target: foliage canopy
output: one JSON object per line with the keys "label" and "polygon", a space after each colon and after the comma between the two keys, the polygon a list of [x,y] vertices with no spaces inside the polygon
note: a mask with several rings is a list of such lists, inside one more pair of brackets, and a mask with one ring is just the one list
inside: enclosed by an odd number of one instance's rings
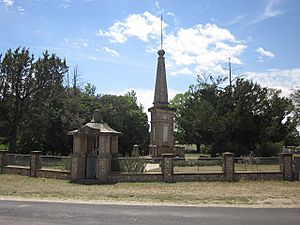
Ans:
{"label": "foliage canopy", "polygon": [[264,156],[268,156],[273,155],[279,152],[287,139],[295,131],[296,123],[295,117],[291,114],[293,110],[293,105],[291,99],[280,97],[280,91],[262,87],[253,81],[239,78],[231,87],[220,88],[217,82],[208,83],[207,80],[202,80],[198,79],[198,84],[190,86],[188,91],[182,94],[178,94],[172,101],[173,107],[178,108],[175,117],[176,139],[179,143],[186,144],[196,144],[198,152],[200,149],[200,144],[210,146],[212,155],[228,151],[233,152],[237,155],[243,155],[253,152],[257,155]]}

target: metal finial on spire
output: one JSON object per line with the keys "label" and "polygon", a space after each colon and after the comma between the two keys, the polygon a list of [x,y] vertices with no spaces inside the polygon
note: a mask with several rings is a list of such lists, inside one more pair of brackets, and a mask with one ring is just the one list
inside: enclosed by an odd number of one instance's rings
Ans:
{"label": "metal finial on spire", "polygon": [[161,14],[161,48],[162,50],[163,40],[163,17]]}

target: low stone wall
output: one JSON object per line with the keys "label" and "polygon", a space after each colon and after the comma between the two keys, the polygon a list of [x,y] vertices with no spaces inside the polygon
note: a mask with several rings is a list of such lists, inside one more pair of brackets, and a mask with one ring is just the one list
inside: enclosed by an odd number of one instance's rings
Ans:
{"label": "low stone wall", "polygon": [[41,160],[40,156],[41,152],[37,151],[35,151],[31,152],[30,164],[31,165],[27,167],[14,165],[8,165],[6,164],[5,155],[8,151],[0,151],[0,173],[20,175],[34,177],[41,177],[46,178],[59,179],[70,180],[71,178],[71,172],[69,171],[53,170],[45,169],[41,169]]}
{"label": "low stone wall", "polygon": [[194,174],[184,173],[178,174],[180,173],[175,173],[173,179],[176,183],[177,182],[183,181],[181,182],[190,181],[224,181],[224,174],[222,173],[212,173]]}
{"label": "low stone wall", "polygon": [[[223,158],[223,172],[215,173],[174,173],[173,155],[167,154],[163,154],[162,161],[162,173],[129,173],[111,172],[111,161],[110,157],[104,158],[101,162],[104,167],[98,167],[100,175],[96,181],[99,183],[114,182],[158,182],[203,181],[227,181],[250,180],[284,180],[288,181],[299,180],[300,160],[298,159],[293,160],[291,154],[284,153],[281,157],[282,164],[280,172],[234,172],[234,155],[231,153],[224,153]],[[71,175],[71,172],[67,171],[40,169],[40,152],[33,152],[31,158],[30,167],[16,166],[7,165],[5,161],[5,157],[6,152],[0,151],[0,173],[13,174],[35,177],[41,177],[57,179],[71,180],[76,181]]]}
{"label": "low stone wall", "polygon": [[18,175],[29,176],[30,174],[30,169],[29,167],[13,166],[5,166],[3,169],[3,173],[8,174],[13,174]]}
{"label": "low stone wall", "polygon": [[38,172],[36,173],[37,177],[50,178],[55,179],[70,180],[71,178],[71,172],[67,171],[50,170],[41,169],[36,171]]}
{"label": "low stone wall", "polygon": [[281,172],[239,172],[234,174],[234,178],[237,180],[283,180],[283,173]]}
{"label": "low stone wall", "polygon": [[[124,173],[112,172],[109,176],[109,181],[114,183],[117,182],[160,182],[164,181],[162,173],[152,174],[130,174]],[[202,181],[216,181],[221,182],[226,180],[224,173],[202,173],[197,174],[193,173],[175,173],[171,181],[176,182],[190,182],[195,181],[193,182]],[[239,172],[234,174],[234,181],[243,180],[283,180],[283,174],[280,172]]]}
{"label": "low stone wall", "polygon": [[[71,173],[68,171],[50,170],[41,169],[36,171],[36,177],[39,177],[57,179],[70,180],[71,178]],[[25,176],[30,176],[30,167],[12,166],[5,166],[3,170],[3,173],[8,174],[20,175]]]}
{"label": "low stone wall", "polygon": [[117,182],[162,182],[163,180],[163,175],[160,173],[154,173],[134,174],[130,173],[132,174],[123,173],[113,172],[109,174],[109,181],[114,183]]}

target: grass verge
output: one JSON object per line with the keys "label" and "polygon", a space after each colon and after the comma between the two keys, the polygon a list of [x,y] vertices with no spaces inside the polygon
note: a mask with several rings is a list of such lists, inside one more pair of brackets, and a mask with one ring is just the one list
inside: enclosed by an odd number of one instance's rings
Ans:
{"label": "grass verge", "polygon": [[23,176],[0,174],[0,198],[5,199],[15,198],[26,199],[53,200],[73,201],[96,202],[117,202],[134,203],[157,204],[196,205],[218,205],[256,207],[295,207],[300,208],[300,182],[266,181],[242,181],[234,183],[220,182],[180,182],[172,184],[160,183],[119,183],[111,185],[86,185],[74,184],[67,181],[41,178],[31,178]]}

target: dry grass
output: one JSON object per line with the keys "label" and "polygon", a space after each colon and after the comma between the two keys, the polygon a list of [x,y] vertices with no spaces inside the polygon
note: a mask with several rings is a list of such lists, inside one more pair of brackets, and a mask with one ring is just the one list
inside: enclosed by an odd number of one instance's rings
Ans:
{"label": "dry grass", "polygon": [[100,202],[107,201],[148,203],[177,204],[206,205],[232,205],[263,207],[300,207],[300,182],[266,181],[242,181],[234,183],[220,182],[180,182],[172,184],[160,183],[120,183],[112,185],[82,185],[70,183],[68,181],[39,178],[30,178],[21,176],[1,174],[0,177],[0,198],[15,198],[36,199],[59,200]]}

